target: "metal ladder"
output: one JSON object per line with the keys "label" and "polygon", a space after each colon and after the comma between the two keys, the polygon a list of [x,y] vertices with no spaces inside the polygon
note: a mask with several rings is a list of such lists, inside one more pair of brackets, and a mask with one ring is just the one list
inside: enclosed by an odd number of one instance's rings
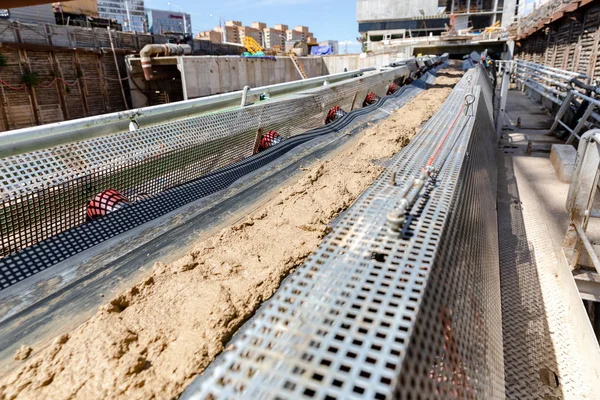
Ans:
{"label": "metal ladder", "polygon": [[308,77],[300,62],[297,58],[296,54],[292,52],[290,54],[290,58],[292,61],[298,72],[301,76],[303,80],[308,78],[306,77]]}

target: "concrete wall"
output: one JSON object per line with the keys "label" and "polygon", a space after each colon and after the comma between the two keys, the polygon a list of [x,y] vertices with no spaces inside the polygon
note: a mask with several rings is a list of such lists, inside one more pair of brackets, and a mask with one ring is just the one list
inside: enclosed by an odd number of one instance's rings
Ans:
{"label": "concrete wall", "polygon": [[397,56],[394,54],[385,54],[375,55],[363,58],[362,58],[357,54],[352,54],[350,55],[334,55],[322,57],[324,69],[323,74],[333,74],[342,72],[346,69],[348,71],[365,68],[386,66],[397,60]]}
{"label": "concrete wall", "polygon": [[[192,98],[233,91],[240,90],[246,85],[257,87],[292,81],[302,79],[289,57],[277,57],[277,61],[266,59],[258,59],[235,57],[191,57],[183,57],[183,68],[185,72],[185,78],[188,98]],[[321,76],[323,71],[321,58],[302,58],[298,58],[309,77]]]}
{"label": "concrete wall", "polygon": [[[157,58],[154,65],[160,65],[161,71],[167,74],[177,72],[177,59],[181,60],[179,69],[183,71],[184,82],[176,78],[167,78],[149,82],[144,79],[139,58],[131,58],[130,62],[132,69],[129,73],[131,79],[135,81],[131,91],[131,96],[134,108],[157,104],[147,95],[156,91],[163,91],[168,92],[170,101],[183,100],[181,90],[184,84],[188,100],[189,99],[240,90],[246,85],[257,87],[299,80],[301,77],[289,57],[277,57],[277,61],[266,59],[223,56],[187,56],[183,57],[165,57]],[[322,57],[298,57],[308,77],[318,77],[326,73]]]}
{"label": "concrete wall", "polygon": [[421,0],[417,1],[411,0],[357,0],[357,22],[367,21],[390,20],[404,18],[409,18],[421,16],[420,10],[424,11],[425,15],[430,16],[437,14],[438,0]]}

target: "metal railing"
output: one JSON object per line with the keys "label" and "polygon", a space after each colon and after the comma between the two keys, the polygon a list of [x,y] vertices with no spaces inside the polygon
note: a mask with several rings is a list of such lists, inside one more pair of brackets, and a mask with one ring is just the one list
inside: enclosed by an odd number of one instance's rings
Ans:
{"label": "metal railing", "polygon": [[[544,65],[517,59],[513,61],[501,61],[496,63],[505,68],[510,68],[513,76],[521,90],[527,88],[560,107],[556,113],[554,122],[547,134],[551,135],[556,134],[559,127],[565,129],[568,133],[567,144],[571,144],[575,139],[580,140],[580,133],[586,128],[597,126],[600,121],[600,115],[595,109],[600,106],[600,100],[595,98],[595,86],[590,85],[590,77],[584,74],[550,67]],[[586,81],[581,83],[580,79]]]}
{"label": "metal railing", "polygon": [[[240,104],[245,90],[238,91],[171,103],[100,115],[9,131],[0,133],[0,158],[16,155],[83,140],[87,140],[101,136],[134,130],[185,118],[189,118]],[[246,98],[264,94],[271,96],[282,95],[323,86],[324,83],[331,84],[361,76],[366,72],[375,70],[374,67],[307,79],[248,89],[246,93]],[[132,121],[134,126],[130,128]]]}
{"label": "metal railing", "polygon": [[572,269],[577,269],[580,259],[582,245],[596,270],[600,274],[600,260],[587,233],[587,228],[591,218],[600,218],[600,209],[594,208],[594,200],[598,187],[600,164],[600,129],[591,129],[581,136],[578,149],[577,160],[572,182],[570,186],[566,206],[570,216],[569,228],[565,237],[564,248],[573,249],[569,261]]}

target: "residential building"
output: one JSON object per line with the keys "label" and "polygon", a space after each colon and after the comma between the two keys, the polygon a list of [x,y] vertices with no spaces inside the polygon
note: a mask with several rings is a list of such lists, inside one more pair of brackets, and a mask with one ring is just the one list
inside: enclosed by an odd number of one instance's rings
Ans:
{"label": "residential building", "polygon": [[328,41],[323,41],[319,42],[319,45],[322,46],[329,46],[331,47],[334,54],[339,54],[339,42],[335,40],[326,40]]}
{"label": "residential building", "polygon": [[273,48],[276,46],[283,50],[285,47],[285,42],[287,38],[285,31],[273,28],[264,28],[263,33],[265,44],[264,48]]}
{"label": "residential building", "polygon": [[222,41],[222,33],[214,30],[207,30],[209,31],[200,32],[197,34],[195,38],[201,40],[208,40],[215,43],[221,43]]}
{"label": "residential building", "polygon": [[279,30],[284,32],[288,30],[289,29],[288,25],[282,24],[275,24],[274,27],[274,29]]}
{"label": "residential building", "polygon": [[267,27],[266,23],[258,22],[252,22],[251,27],[257,29],[261,30],[261,31]]}
{"label": "residential building", "polygon": [[[230,24],[229,26],[226,22],[226,25],[222,27],[214,27],[214,31],[221,33],[226,32],[224,34],[225,38],[225,42],[236,43],[240,44],[239,30],[238,28],[242,25],[236,25]],[[233,21],[227,21],[230,22],[235,22]]]}
{"label": "residential building", "polygon": [[155,34],[163,34],[167,32],[185,33],[190,34],[192,33],[192,23],[190,14],[174,11],[151,9],[146,9],[147,26],[150,33]]}
{"label": "residential building", "polygon": [[287,41],[300,41],[304,39],[304,34],[301,32],[295,30],[291,30],[290,29],[286,30],[286,37]]}
{"label": "residential building", "polygon": [[56,23],[52,4],[42,4],[40,5],[36,5],[23,7],[9,8],[0,17],[0,19],[6,19],[26,23],[54,24]]}
{"label": "residential building", "polygon": [[122,25],[123,31],[142,32],[146,32],[146,18],[143,0],[97,0],[99,16],[102,18],[113,19]]}
{"label": "residential building", "polygon": [[263,31],[259,29],[253,27],[243,26],[239,26],[238,29],[239,39],[241,44],[244,44],[244,40],[246,36],[252,37],[259,45],[263,46]]}

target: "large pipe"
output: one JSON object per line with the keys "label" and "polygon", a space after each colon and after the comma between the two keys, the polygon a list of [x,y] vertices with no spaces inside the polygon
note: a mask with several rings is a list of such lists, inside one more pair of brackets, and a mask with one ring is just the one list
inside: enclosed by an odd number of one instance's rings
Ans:
{"label": "large pipe", "polygon": [[154,79],[152,68],[152,56],[161,55],[167,56],[171,55],[175,56],[187,54],[191,54],[191,46],[184,44],[149,44],[144,46],[140,52],[141,65],[142,67],[145,79],[149,81]]}

